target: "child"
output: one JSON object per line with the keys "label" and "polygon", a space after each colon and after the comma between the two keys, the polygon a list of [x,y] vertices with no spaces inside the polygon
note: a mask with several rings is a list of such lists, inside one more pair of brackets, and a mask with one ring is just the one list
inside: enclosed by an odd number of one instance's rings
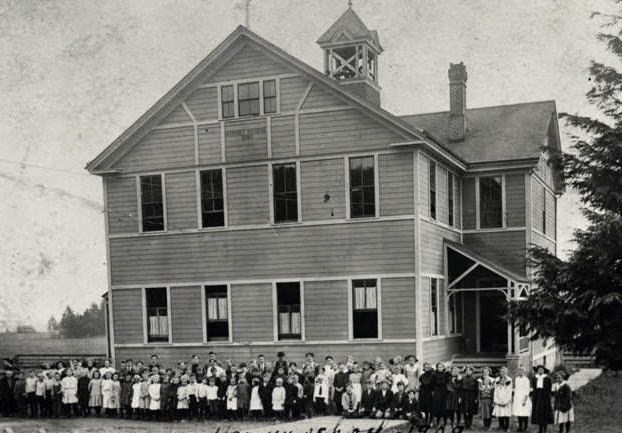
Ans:
{"label": "child", "polygon": [[189,418],[193,419],[197,416],[198,412],[197,387],[198,386],[197,379],[195,375],[191,375],[189,383],[187,387],[188,400],[189,404]]}
{"label": "child", "polygon": [[162,378],[160,386],[160,413],[162,417],[166,420],[170,420],[169,416],[171,411],[171,402],[169,397],[170,393],[170,389],[172,386],[169,377],[166,373]]}
{"label": "child", "polygon": [[[15,401],[16,413],[19,417],[23,417],[27,415],[26,403],[25,378],[24,374],[20,371],[16,376],[14,387],[14,393]],[[0,406],[2,405],[0,402]]]}
{"label": "child", "polygon": [[77,379],[73,375],[73,371],[69,368],[66,372],[66,376],[62,379],[61,384],[61,391],[63,395],[62,403],[68,416],[71,417],[72,413],[76,413],[76,406],[78,402],[77,395]]}
{"label": "child", "polygon": [[[517,432],[523,432],[527,430],[529,417],[531,413],[532,408],[530,396],[531,390],[531,385],[530,380],[526,377],[524,368],[520,367],[517,371],[517,375],[514,380],[514,395],[512,413],[518,419],[518,427]],[[465,414],[465,424],[466,422],[466,412]]]}
{"label": "child", "polygon": [[352,367],[352,371],[349,375],[349,383],[351,383],[353,388],[353,392],[356,396],[359,402],[360,402],[362,395],[362,376],[361,369],[359,364],[355,362]]}
{"label": "child", "polygon": [[244,420],[249,411],[250,388],[246,379],[244,375],[240,373],[239,379],[237,385],[237,393],[238,415],[239,419]]}
{"label": "child", "polygon": [[160,411],[161,391],[160,378],[158,374],[151,376],[151,382],[148,388],[149,399],[150,405],[149,404],[150,416],[151,419],[160,419]]}
{"label": "child", "polygon": [[427,425],[431,425],[432,421],[432,408],[433,392],[435,380],[435,374],[430,363],[425,362],[423,366],[423,372],[419,378],[420,383],[419,388],[419,401],[420,409],[424,414],[424,423]]}
{"label": "child", "polygon": [[464,421],[466,429],[470,429],[472,426],[473,415],[477,412],[477,408],[479,403],[478,399],[479,389],[477,380],[473,375],[473,369],[469,366],[464,368],[464,373],[460,390],[460,410],[464,417]]}
{"label": "child", "polygon": [[112,385],[112,374],[109,370],[104,373],[104,378],[101,382],[101,390],[103,413],[104,415],[110,417],[112,416],[113,412],[115,412],[115,406],[113,402]]}
{"label": "child", "polygon": [[551,394],[552,388],[551,379],[547,376],[548,372],[545,366],[540,365],[535,368],[536,374],[532,382],[532,423],[538,425],[539,429],[539,433],[546,433],[548,424],[553,424],[553,414],[551,404]]}
{"label": "child", "polygon": [[56,418],[60,418],[61,414],[62,404],[62,387],[61,383],[60,374],[54,373],[52,381],[51,404],[51,413],[50,415]]}
{"label": "child", "polygon": [[81,416],[87,416],[89,413],[89,400],[90,394],[89,389],[89,385],[91,378],[89,375],[90,374],[88,369],[84,367],[84,370],[78,378],[78,392],[77,390],[78,402]]}
{"label": "child", "polygon": [[326,409],[329,397],[329,385],[327,377],[321,372],[315,379],[315,384],[313,396],[314,410],[316,414],[322,415],[326,415]]}
{"label": "child", "polygon": [[285,417],[294,419],[298,417],[299,412],[298,407],[300,403],[298,396],[298,388],[294,384],[294,377],[297,378],[297,375],[293,375],[288,377],[286,386],[284,386],[286,395],[284,407],[285,411]]}
{"label": "child", "polygon": [[43,417],[47,416],[47,408],[45,399],[46,395],[46,387],[45,378],[43,373],[39,373],[35,386],[35,395],[38,417]]}
{"label": "child", "polygon": [[150,382],[148,373],[143,373],[142,378],[140,385],[140,406],[139,410],[141,414],[141,418],[146,418],[147,412],[149,408],[150,404],[149,397],[149,386]]}
{"label": "child", "polygon": [[[180,386],[180,379],[177,375],[173,375],[170,379],[170,386],[167,392],[167,401],[168,401],[167,405],[169,408],[169,412],[167,417],[170,419],[174,419],[176,416],[177,405],[178,405],[177,393]],[[162,392],[162,386],[161,389]]]}
{"label": "child", "polygon": [[345,418],[357,418],[359,414],[359,407],[360,403],[359,398],[354,392],[352,383],[348,383],[346,386],[346,391],[342,396],[342,400],[341,404],[342,408],[342,413]]}
{"label": "child", "polygon": [[213,418],[219,417],[219,408],[218,391],[218,387],[216,384],[216,378],[213,376],[209,378],[206,394],[207,404],[210,416]]}
{"label": "child", "polygon": [[432,416],[434,416],[436,420],[436,426],[441,425],[445,425],[447,420],[446,402],[447,398],[447,389],[450,379],[450,374],[446,371],[445,366],[442,362],[438,362],[436,370],[433,390],[432,407]]}
{"label": "child", "polygon": [[121,407],[121,384],[119,380],[119,374],[115,372],[112,376],[112,390],[111,394],[112,400],[111,402],[113,407],[111,409],[112,415],[120,413]]}
{"label": "child", "polygon": [[196,394],[198,405],[198,416],[203,419],[207,418],[207,399],[208,381],[207,377],[204,376],[201,382],[197,386],[197,394]]}
{"label": "child", "polygon": [[257,378],[252,378],[252,386],[250,396],[250,414],[256,422],[263,413],[263,406],[259,392],[260,388],[260,380]]}
{"label": "child", "polygon": [[405,384],[401,382],[397,382],[397,391],[393,395],[393,400],[389,416],[391,418],[401,419],[403,417],[404,409],[404,403],[406,399],[405,388]]}
{"label": "child", "polygon": [[231,420],[236,418],[237,411],[238,407],[237,386],[237,382],[235,378],[236,377],[232,377],[229,382],[226,393],[226,408],[227,418]]}
{"label": "child", "polygon": [[286,393],[283,384],[283,379],[280,377],[276,377],[276,385],[272,391],[272,409],[274,416],[278,419],[282,419],[284,416],[284,405],[286,397]]}
{"label": "child", "polygon": [[181,385],[177,389],[177,412],[178,420],[185,422],[187,419],[189,406],[188,389],[188,381],[185,375],[181,380]]}
{"label": "child", "polygon": [[259,391],[259,396],[261,400],[264,412],[264,416],[269,419],[272,415],[272,393],[273,387],[270,381],[271,377],[269,373],[265,373],[263,376],[263,380],[260,386]]}
{"label": "child", "polygon": [[304,375],[303,386],[303,392],[302,403],[306,419],[313,417],[313,406],[314,384],[314,374],[312,370],[308,370],[308,373]]}
{"label": "child", "polygon": [[393,395],[389,387],[389,380],[382,380],[380,383],[380,390],[377,389],[374,402],[374,410],[373,410],[375,418],[386,418],[390,417],[391,406],[393,401]]}
{"label": "child", "polygon": [[479,393],[479,399],[484,428],[486,430],[490,430],[492,414],[492,397],[494,386],[494,382],[490,375],[490,368],[484,367],[482,371],[482,377],[478,379]]}
{"label": "child", "polygon": [[507,432],[509,431],[509,421],[512,414],[512,381],[506,374],[504,370],[502,370],[497,382],[495,385],[493,395],[493,402],[494,406],[492,415],[498,418],[501,429]]}
{"label": "child", "polygon": [[457,367],[453,366],[451,370],[451,376],[447,385],[446,408],[448,417],[452,427],[456,424],[460,424],[461,417],[460,404],[460,399],[462,382],[462,378]]}
{"label": "child", "polygon": [[93,371],[93,376],[89,383],[89,408],[92,408],[95,412],[98,417],[101,411],[102,403],[102,381],[100,373],[97,369]]}
{"label": "child", "polygon": [[140,410],[141,400],[141,383],[140,376],[137,374],[133,376],[132,383],[132,389],[131,408],[134,418],[137,418]]}
{"label": "child", "polygon": [[229,385],[229,381],[225,372],[222,372],[219,377],[218,384],[218,391],[219,405],[218,409],[220,418],[224,418],[226,413],[227,401],[227,392]]}
{"label": "child", "polygon": [[126,374],[122,383],[121,382],[120,401],[120,406],[121,416],[124,418],[130,418],[131,414],[132,392],[132,378],[130,374]]}
{"label": "child", "polygon": [[333,398],[335,409],[337,415],[341,415],[342,411],[342,396],[345,391],[346,386],[348,381],[348,372],[346,364],[341,363],[338,368],[338,372],[335,373],[333,380]]}
{"label": "child", "polygon": [[374,384],[371,379],[370,379],[365,382],[365,388],[362,394],[360,403],[359,414],[360,417],[368,417],[373,416],[373,410],[375,403],[375,391]]}
{"label": "child", "polygon": [[29,417],[37,417],[36,387],[37,378],[34,371],[29,371],[25,381],[26,402],[27,402]]}
{"label": "child", "polygon": [[556,375],[555,382],[552,389],[554,393],[554,422],[559,425],[559,433],[564,433],[564,426],[566,433],[570,433],[571,425],[574,421],[574,410],[572,402],[573,392],[567,381],[569,374],[560,372]]}
{"label": "child", "polygon": [[398,383],[402,383],[405,388],[408,384],[408,380],[406,376],[402,373],[401,367],[397,366],[396,366],[392,368],[391,383],[391,391],[395,394],[398,390]]}

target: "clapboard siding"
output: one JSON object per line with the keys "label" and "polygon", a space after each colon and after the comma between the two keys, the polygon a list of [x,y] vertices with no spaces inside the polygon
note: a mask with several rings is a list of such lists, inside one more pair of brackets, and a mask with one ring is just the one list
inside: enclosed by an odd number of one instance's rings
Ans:
{"label": "clapboard siding", "polygon": [[464,178],[462,182],[462,217],[463,229],[475,229],[476,225],[476,208],[475,185],[475,178],[472,178]]}
{"label": "clapboard siding", "polygon": [[381,280],[382,292],[381,296],[382,310],[382,336],[384,339],[399,338],[415,338],[415,282],[414,278],[385,278]]}
{"label": "clapboard siding", "polygon": [[421,154],[420,153],[418,172],[419,187],[420,215],[425,216],[430,216],[429,207],[429,159]]}
{"label": "clapboard siding", "polygon": [[136,289],[131,289],[114,291],[112,297],[112,303],[114,330],[114,336],[115,344],[130,344],[143,343],[144,339],[142,293],[142,289],[138,288]]}
{"label": "clapboard siding", "polygon": [[279,80],[280,82],[280,111],[283,113],[291,112],[295,110],[300,102],[304,94],[309,83],[308,80],[301,77],[293,77]]}
{"label": "clapboard siding", "polygon": [[412,152],[404,152],[400,153],[379,155],[378,159],[378,163],[380,195],[380,216],[395,215],[414,214],[413,179],[413,163]]}
{"label": "clapboard siding", "polygon": [[317,85],[314,85],[308,95],[302,107],[302,111],[306,110],[344,105],[345,104],[329,92]]}
{"label": "clapboard siding", "polygon": [[268,165],[235,168],[228,168],[226,174],[227,179],[228,207],[228,219],[230,225],[264,224],[269,222],[269,210]]}
{"label": "clapboard siding", "polygon": [[450,361],[454,355],[459,354],[464,352],[464,346],[462,337],[456,336],[458,337],[450,337],[442,339],[427,341],[423,343],[423,349],[425,361],[433,363]]}
{"label": "clapboard siding", "polygon": [[399,136],[361,113],[352,109],[332,112],[312,114],[304,114],[300,116],[300,143],[302,155],[312,155],[352,151],[359,151],[371,149],[386,148],[389,144],[403,140]]}
{"label": "clapboard siding", "polygon": [[171,230],[188,229],[197,227],[197,211],[196,178],[195,171],[190,172],[176,173],[169,173],[165,174],[166,190],[167,220],[167,228]]}
{"label": "clapboard siding", "polygon": [[[340,158],[327,160],[301,162],[302,211],[302,217],[303,221],[308,221],[343,218],[345,217],[344,168],[344,160]],[[331,197],[325,201],[325,194],[327,194]]]}
{"label": "clapboard siding", "polygon": [[231,285],[232,330],[234,342],[246,342],[269,341],[274,340],[273,321],[272,286],[269,282],[259,284],[237,284]]}
{"label": "clapboard siding", "polygon": [[262,278],[279,278],[413,272],[414,254],[412,221],[385,221],[315,226],[277,227],[273,229],[206,233],[195,233],[161,236],[147,236],[135,238],[114,238],[110,240],[112,280],[114,285],[131,284],[143,284],[149,282],[219,281],[231,279]]}
{"label": "clapboard siding", "polygon": [[448,222],[448,196],[447,173],[447,169],[441,165],[437,163],[436,178],[436,205],[437,221],[447,224]]}
{"label": "clapboard siding", "polygon": [[191,127],[176,128],[159,130],[153,130],[146,135],[141,141],[129,150],[114,166],[115,168],[137,170],[184,166],[194,165],[194,129]]}
{"label": "clapboard siding", "polygon": [[292,73],[294,71],[285,64],[270,57],[263,49],[253,46],[246,45],[212,75],[206,82],[211,83],[226,81],[249,79]]}
{"label": "clapboard siding", "polygon": [[443,240],[446,239],[460,243],[460,234],[452,230],[444,228],[424,220],[421,221],[421,264],[422,272],[440,274],[444,273],[443,265],[444,261],[443,256]]}
{"label": "clapboard siding", "polygon": [[256,119],[252,120],[225,122],[225,140],[226,158],[227,162],[235,162],[265,159],[267,158],[267,123],[266,119]]}
{"label": "clapboard siding", "polygon": [[520,275],[525,275],[526,241],[525,230],[517,230],[519,231],[497,232],[472,233],[464,234],[463,238],[464,244],[479,254],[494,262],[498,263],[504,266],[508,269]]}
{"label": "clapboard siding", "polygon": [[163,120],[162,124],[173,123],[184,123],[191,122],[191,119],[181,105],[176,108]]}
{"label": "clapboard siding", "polygon": [[543,231],[543,224],[542,213],[544,209],[544,186],[540,182],[536,181],[532,178],[531,186],[532,190],[531,192],[532,194],[532,228],[541,232]]}
{"label": "clapboard siding", "polygon": [[271,120],[271,150],[273,158],[281,158],[294,156],[296,151],[295,140],[295,125],[294,116],[284,116],[282,117],[273,117]]}
{"label": "clapboard siding", "polygon": [[201,301],[201,286],[189,286],[187,287],[173,287],[170,289],[171,297],[172,339],[173,343],[185,343],[189,342],[198,343],[203,341],[203,329],[202,310],[204,307]]}
{"label": "clapboard siding", "polygon": [[540,233],[536,231],[532,231],[532,237],[531,242],[535,245],[548,249],[551,253],[555,254],[555,243]]}
{"label": "clapboard siding", "polygon": [[546,235],[551,238],[556,239],[556,208],[555,204],[556,198],[550,191],[546,191],[546,197],[545,201],[546,211]]}
{"label": "clapboard siding", "polygon": [[304,283],[305,325],[305,336],[307,341],[319,341],[328,339],[333,340],[346,340],[348,337],[348,285],[346,280],[337,280],[335,281],[319,281],[321,282],[310,281]]}
{"label": "clapboard siding", "polygon": [[430,278],[424,276],[421,280],[421,287],[418,291],[418,293],[421,297],[422,315],[421,321],[422,325],[422,335],[425,337],[430,336],[431,330],[431,326],[430,322],[431,316],[431,300],[430,293],[431,287],[430,282]]}
{"label": "clapboard siding", "polygon": [[[317,361],[323,361],[326,355],[330,355],[339,360],[345,360],[347,356],[352,356],[360,362],[365,360],[372,361],[378,357],[385,360],[392,358],[397,355],[414,354],[422,359],[420,355],[416,354],[415,343],[377,343],[366,341],[349,343],[331,344],[320,343],[314,344],[274,344],[270,342],[266,344],[245,344],[191,347],[178,347],[165,345],[134,348],[116,348],[116,359],[130,359],[148,361],[151,354],[157,352],[159,356],[159,362],[166,367],[174,367],[181,360],[187,360],[194,354],[198,354],[201,359],[207,359],[209,351],[215,351],[217,358],[222,361],[230,358],[235,365],[242,362],[248,363],[250,359],[256,359],[259,354],[264,354],[268,360],[272,361],[277,351],[285,351],[288,361],[297,362],[300,366],[304,361],[306,352],[313,352]],[[424,360],[428,360],[427,353]],[[424,342],[424,347],[429,343]],[[451,344],[451,348],[457,345]]]}
{"label": "clapboard siding", "polygon": [[221,128],[222,122],[219,124],[213,124],[205,126],[199,126],[198,129],[199,157],[199,162],[202,164],[212,164],[221,162],[222,158],[221,141]]}
{"label": "clapboard siding", "polygon": [[516,174],[514,175],[506,175],[505,178],[506,202],[506,216],[507,226],[510,227],[518,226],[520,227],[525,226],[525,211],[526,205],[525,182],[525,174]]}
{"label": "clapboard siding", "polygon": [[136,179],[133,177],[105,177],[104,180],[107,190],[107,212],[109,232],[111,234],[138,232],[138,215],[137,190]]}
{"label": "clapboard siding", "polygon": [[193,92],[186,100],[186,104],[193,115],[198,122],[207,121],[212,121],[218,119],[218,91],[216,87],[209,88],[200,88]]}

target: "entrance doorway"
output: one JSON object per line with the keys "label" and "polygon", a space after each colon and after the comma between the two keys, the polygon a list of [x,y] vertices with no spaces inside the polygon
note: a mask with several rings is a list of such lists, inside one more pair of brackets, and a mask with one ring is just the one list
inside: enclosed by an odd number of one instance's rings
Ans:
{"label": "entrance doorway", "polygon": [[497,291],[481,291],[479,295],[480,309],[479,307],[480,317],[480,339],[479,352],[486,353],[507,353],[508,346],[507,343],[507,322],[504,317],[507,311],[507,303],[505,295]]}

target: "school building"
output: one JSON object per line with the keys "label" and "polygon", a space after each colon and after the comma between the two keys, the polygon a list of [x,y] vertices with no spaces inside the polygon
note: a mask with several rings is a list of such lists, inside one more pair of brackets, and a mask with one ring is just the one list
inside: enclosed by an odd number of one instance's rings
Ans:
{"label": "school building", "polygon": [[538,362],[554,363],[555,347],[530,340],[504,318],[507,302],[529,294],[532,273],[526,263],[526,247],[535,243],[556,251],[556,197],[563,192],[559,177],[547,159],[545,148],[561,149],[555,101],[475,108],[467,108],[467,70],[463,63],[448,66],[448,112],[399,116],[382,109],[380,57],[384,51],[377,32],[368,28],[350,6],[317,41],[325,65],[322,73],[241,25],[117,139],[86,166],[91,173],[102,177],[105,202],[109,286],[106,295],[109,352],[115,359],[146,359],[155,352],[167,363],[215,350],[220,358],[243,362],[263,352],[268,358],[281,349],[293,360],[301,360],[307,351],[342,358],[350,353],[360,360],[410,354],[429,361],[487,358],[526,366]]}

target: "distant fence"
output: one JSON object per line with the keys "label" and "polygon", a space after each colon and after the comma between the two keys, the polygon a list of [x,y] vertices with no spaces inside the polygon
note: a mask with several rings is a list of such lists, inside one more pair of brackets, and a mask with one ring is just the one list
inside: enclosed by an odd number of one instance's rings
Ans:
{"label": "distant fence", "polygon": [[0,333],[0,358],[14,358],[19,354],[44,354],[47,356],[52,356],[61,357],[74,354],[97,355],[106,353],[106,340],[105,336],[97,337],[68,339],[46,333],[19,334],[15,333]]}
{"label": "distant fence", "polygon": [[13,359],[15,366],[21,369],[35,368],[39,368],[45,364],[49,364],[51,366],[56,366],[58,362],[63,362],[63,365],[67,366],[69,362],[74,359],[90,359],[96,362],[96,365],[103,365],[103,361],[106,357],[105,354],[80,353],[72,354],[42,354],[38,353],[36,354],[17,354]]}

